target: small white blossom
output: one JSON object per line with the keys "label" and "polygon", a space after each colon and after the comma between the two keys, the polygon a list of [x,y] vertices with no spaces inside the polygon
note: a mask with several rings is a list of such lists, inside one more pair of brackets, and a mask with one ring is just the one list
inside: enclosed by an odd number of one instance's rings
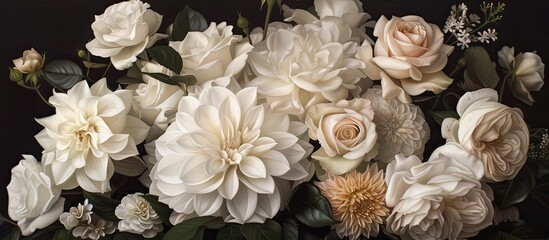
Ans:
{"label": "small white blossom", "polygon": [[480,24],[481,20],[480,22],[481,19],[479,15],[478,17],[478,15],[473,13],[474,14],[470,14],[469,17],[469,21],[473,23]]}
{"label": "small white blossom", "polygon": [[156,212],[144,198],[140,197],[141,193],[136,193],[134,194],[130,194],[121,199],[121,204],[116,207],[115,214],[121,221],[118,222],[119,231],[124,232],[128,232],[136,234],[141,234],[146,238],[152,238],[156,236],[158,232],[163,231],[162,221]]}
{"label": "small white blossom", "polygon": [[464,30],[460,30],[457,34],[457,40],[459,41],[457,44],[458,47],[461,47],[462,50],[469,47],[468,43],[471,43],[470,32],[469,34],[470,29],[462,29]]}
{"label": "small white blossom", "polygon": [[83,204],[79,203],[77,207],[71,207],[69,212],[65,212],[60,215],[59,219],[66,229],[69,230],[77,226],[81,223],[86,224],[90,224],[92,219],[91,218],[92,211],[93,205],[88,203],[88,199],[85,200]]}
{"label": "small white blossom", "polygon": [[83,239],[88,239],[97,240],[102,237],[106,236],[108,234],[112,234],[116,229],[116,227],[112,221],[102,219],[95,215],[92,215],[92,219],[91,223],[82,225],[76,227],[72,232],[75,237],[79,237]]}
{"label": "small white blossom", "polygon": [[477,32],[478,36],[479,34],[478,41],[479,41],[483,43],[486,42],[486,43],[490,43],[490,39],[492,41],[496,41],[497,39],[497,33],[495,29],[490,29],[490,28],[482,32]]}

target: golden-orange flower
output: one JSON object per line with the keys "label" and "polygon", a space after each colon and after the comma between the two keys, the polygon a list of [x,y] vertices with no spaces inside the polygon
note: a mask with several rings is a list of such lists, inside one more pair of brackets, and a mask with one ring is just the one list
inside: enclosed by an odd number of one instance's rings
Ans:
{"label": "golden-orange flower", "polygon": [[385,202],[385,194],[387,188],[385,184],[383,170],[379,170],[376,164],[370,166],[362,173],[355,170],[342,176],[336,176],[328,173],[328,178],[324,181],[314,183],[321,189],[321,194],[327,198],[331,206],[334,217],[341,222],[334,226],[339,237],[348,236],[350,240],[357,239],[362,235],[366,237],[377,236],[379,229],[379,225],[382,224],[389,212]]}

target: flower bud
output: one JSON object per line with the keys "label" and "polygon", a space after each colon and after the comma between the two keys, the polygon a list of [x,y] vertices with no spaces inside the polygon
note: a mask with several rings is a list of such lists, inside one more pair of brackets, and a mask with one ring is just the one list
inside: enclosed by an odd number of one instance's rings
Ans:
{"label": "flower bud", "polygon": [[19,71],[16,69],[12,68],[8,69],[10,70],[9,76],[10,80],[17,82],[17,81],[21,81],[23,76],[23,74]]}
{"label": "flower bud", "polygon": [[239,13],[238,12],[238,17],[239,15],[237,22],[237,26],[242,29],[248,29],[249,27],[249,21]]}
{"label": "flower bud", "polygon": [[29,83],[28,85],[32,87],[36,87],[38,84],[39,77],[37,73],[31,72],[26,77],[26,82]]}
{"label": "flower bud", "polygon": [[86,58],[87,54],[88,53],[84,50],[78,50],[77,53],[78,57],[82,58]]}
{"label": "flower bud", "polygon": [[33,48],[29,49],[31,50],[25,50],[22,57],[13,60],[14,67],[22,73],[29,73],[37,71],[41,69],[44,63],[44,57],[40,54]]}

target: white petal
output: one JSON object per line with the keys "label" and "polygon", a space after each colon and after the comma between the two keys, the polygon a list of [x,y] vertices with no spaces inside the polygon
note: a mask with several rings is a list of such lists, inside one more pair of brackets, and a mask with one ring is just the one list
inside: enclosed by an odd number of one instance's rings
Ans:
{"label": "white petal", "polygon": [[262,161],[262,159],[260,159],[254,156],[247,156],[242,159],[242,160],[239,165],[239,168],[241,172],[245,175],[250,178],[265,178],[267,173],[266,168]]}
{"label": "white petal", "polygon": [[234,217],[234,222],[241,223],[245,223],[254,213],[257,206],[258,198],[256,193],[247,188],[243,187],[238,189],[238,192],[232,200],[227,200],[227,208],[230,214],[230,215]]}
{"label": "white petal", "polygon": [[194,208],[197,214],[201,216],[206,216],[211,215],[217,212],[221,206],[223,202],[223,198],[216,192],[211,192],[213,193],[201,194],[196,194],[193,202],[194,204]]}

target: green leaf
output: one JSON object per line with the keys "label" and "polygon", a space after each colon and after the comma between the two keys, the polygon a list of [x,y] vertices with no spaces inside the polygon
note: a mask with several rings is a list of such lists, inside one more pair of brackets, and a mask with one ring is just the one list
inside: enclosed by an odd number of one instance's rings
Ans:
{"label": "green leaf", "polygon": [[459,94],[452,92],[450,92],[446,94],[442,99],[443,104],[446,110],[451,111],[456,111],[456,107],[458,102],[461,97]]}
{"label": "green leaf", "polygon": [[173,28],[171,36],[173,41],[182,41],[190,30],[189,13],[190,8],[186,5],[185,5],[184,9],[177,14],[173,25]]}
{"label": "green leaf", "polygon": [[412,102],[417,103],[431,101],[429,100],[435,99],[441,97],[438,95],[433,95],[431,96],[412,96]]}
{"label": "green leaf", "polygon": [[442,125],[443,120],[446,118],[454,118],[459,119],[459,114],[455,111],[427,111],[432,117],[437,124]]}
{"label": "green leaf", "polygon": [[511,239],[543,239],[546,237],[543,232],[538,227],[527,222],[523,220],[519,220],[518,222],[511,222],[503,223],[497,226],[500,236],[508,237]]}
{"label": "green leaf", "polygon": [[248,223],[240,226],[241,232],[245,239],[250,240],[282,240],[282,229],[279,223],[271,219],[267,219],[264,224],[252,223]]}
{"label": "green leaf", "polygon": [[312,227],[317,227],[330,226],[339,222],[333,219],[330,205],[327,199],[321,195],[319,190],[313,185],[308,183],[304,183],[295,189],[291,197],[288,207],[291,213],[301,222]]}
{"label": "green leaf", "polygon": [[532,192],[531,194],[532,198],[534,198],[536,200],[543,206],[547,209],[549,210],[549,196],[542,192]]}
{"label": "green leaf", "polygon": [[20,240],[22,235],[20,229],[16,226],[14,226],[2,235],[2,240]]}
{"label": "green leaf", "polygon": [[143,72],[143,74],[147,75],[160,81],[167,84],[176,86],[180,86],[179,83],[171,79],[171,77],[165,74],[161,73],[151,73]]}
{"label": "green leaf", "polygon": [[527,197],[535,185],[535,179],[530,169],[527,165],[524,165],[518,173],[513,179],[497,183],[492,184],[492,188],[494,191],[495,197],[495,201],[498,205],[500,209],[504,209],[521,202]]}
{"label": "green leaf", "polygon": [[288,240],[298,240],[299,236],[299,234],[298,223],[296,219],[292,217],[293,218],[288,218],[283,221],[282,225],[283,235],[283,239]]}
{"label": "green leaf", "polygon": [[172,76],[171,79],[176,82],[181,83],[188,87],[189,86],[195,85],[197,83],[197,79],[195,76],[191,75],[184,75],[180,76]]}
{"label": "green leaf", "polygon": [[95,193],[88,192],[84,190],[82,190],[84,198],[88,199],[89,203],[93,205],[92,211],[96,214],[105,219],[113,221],[119,221],[114,212],[116,208],[120,203],[120,201],[114,200]]}
{"label": "green leaf", "polygon": [[161,65],[169,69],[175,73],[180,74],[183,64],[182,59],[179,53],[173,48],[169,46],[158,46],[147,49],[147,51],[153,59]]}
{"label": "green leaf", "polygon": [[331,229],[328,233],[328,234],[325,235],[323,239],[326,240],[339,240],[341,239],[338,235],[335,229]]}
{"label": "green leaf", "polygon": [[488,53],[483,47],[479,46],[473,46],[464,51],[464,57],[466,61],[466,69],[468,74],[471,79],[483,87],[495,89],[498,84],[500,80],[498,75],[495,69]]}
{"label": "green leaf", "polygon": [[47,64],[43,69],[43,73],[47,80],[53,85],[62,89],[67,90],[71,88],[78,82],[84,79],[83,72],[80,66],[73,62],[73,61],[61,59],[62,60],[55,60]]}
{"label": "green leaf", "polygon": [[166,204],[159,202],[158,197],[158,196],[148,194],[144,195],[140,196],[145,199],[157,213],[164,223],[170,225],[170,223],[169,218],[172,210]]}
{"label": "green leaf", "polygon": [[56,231],[54,236],[53,239],[54,240],[72,240],[79,239],[72,234],[72,230],[60,229]]}
{"label": "green leaf", "polygon": [[196,233],[191,239],[192,240],[203,240],[204,238],[205,229],[204,227],[200,227]]}
{"label": "green leaf", "polygon": [[164,237],[164,240],[187,240],[192,239],[192,237],[196,235],[200,229],[202,227],[210,223],[217,222],[222,222],[221,217],[205,216],[203,217],[198,217],[189,219],[182,222],[174,226],[168,231]]}
{"label": "green leaf", "polygon": [[125,85],[136,84],[144,83],[144,81],[140,79],[128,76],[124,76],[119,78],[115,81],[119,84]]}
{"label": "green leaf", "polygon": [[54,227],[50,226],[43,229],[39,229],[30,235],[24,238],[26,240],[45,240],[52,239],[56,233],[56,231],[60,229],[60,227]]}
{"label": "green leaf", "polygon": [[145,240],[148,238],[146,238],[141,235],[134,234],[126,232],[119,232],[114,235],[113,240]]}
{"label": "green leaf", "polygon": [[387,237],[387,239],[395,240],[399,240],[399,238],[395,235],[391,233],[387,230],[385,225],[381,225],[380,227],[381,231],[382,229],[383,235]]}
{"label": "green leaf", "polygon": [[230,223],[222,227],[218,232],[216,236],[216,240],[243,240],[244,238],[240,230],[240,226],[236,224]]}

